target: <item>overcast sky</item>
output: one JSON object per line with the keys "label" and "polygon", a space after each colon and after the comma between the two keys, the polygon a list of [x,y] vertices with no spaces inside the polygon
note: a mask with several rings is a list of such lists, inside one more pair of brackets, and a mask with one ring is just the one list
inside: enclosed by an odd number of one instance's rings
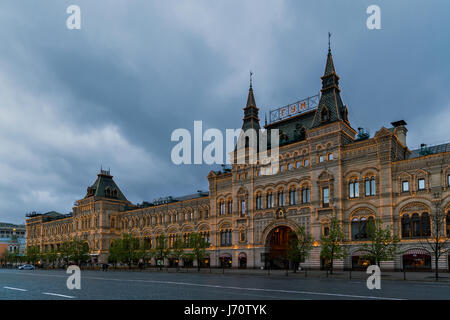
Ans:
{"label": "overcast sky", "polygon": [[[449,90],[450,66],[449,19],[450,1],[287,1],[277,0],[153,1],[32,0],[0,2],[0,222],[23,223],[27,212],[55,210],[64,213],[70,212],[74,201],[83,197],[87,186],[92,184],[101,166],[111,169],[117,183],[129,200],[135,203],[170,195],[177,196],[208,189],[206,174],[217,167],[199,166],[175,166],[170,162],[171,134],[175,128],[192,129],[194,120],[202,120],[205,128],[240,128],[248,90],[249,70],[254,71],[254,91],[262,122],[266,111],[318,93],[327,53],[327,32],[332,31],[332,48],[336,70],[341,79],[342,98],[348,107],[351,126],[367,128],[372,135],[383,126],[388,127],[392,121],[404,119],[408,122],[408,147],[415,150],[421,143],[436,144],[449,142],[450,104]],[[371,3],[381,6],[382,30],[368,30],[366,9]],[[66,9],[71,3],[81,7],[81,30],[68,30]]]}

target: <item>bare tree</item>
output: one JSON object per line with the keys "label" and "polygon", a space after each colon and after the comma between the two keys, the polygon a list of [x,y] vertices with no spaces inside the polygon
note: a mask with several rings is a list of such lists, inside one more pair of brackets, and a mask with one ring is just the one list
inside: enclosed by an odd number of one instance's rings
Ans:
{"label": "bare tree", "polygon": [[[445,220],[446,216],[444,211],[441,207],[441,201],[439,200],[435,202],[435,208],[434,213],[430,213],[430,221],[431,223],[429,235],[426,239],[420,241],[422,248],[429,250],[433,254],[435,261],[435,276],[436,282],[439,278],[439,274],[438,263],[440,257],[446,253],[449,246],[449,241],[446,234],[445,225]],[[435,198],[439,198],[439,195],[435,194]]]}

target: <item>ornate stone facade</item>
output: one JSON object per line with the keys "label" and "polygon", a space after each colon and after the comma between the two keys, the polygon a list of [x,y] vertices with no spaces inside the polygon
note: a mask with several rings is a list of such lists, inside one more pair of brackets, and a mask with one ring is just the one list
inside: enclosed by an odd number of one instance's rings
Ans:
{"label": "ornate stone facade", "polygon": [[[190,232],[200,232],[210,240],[210,263],[212,267],[231,262],[233,267],[261,268],[270,263],[275,267],[281,264],[270,252],[276,248],[282,248],[286,230],[304,226],[316,240],[314,249],[303,265],[315,268],[321,268],[320,239],[327,231],[330,216],[335,215],[340,220],[346,237],[344,244],[348,247],[349,257],[337,263],[337,267],[357,267],[360,262],[357,246],[366,241],[365,224],[368,219],[375,218],[392,227],[401,240],[399,253],[393,261],[383,263],[383,268],[400,269],[409,264],[431,269],[434,265],[431,255],[422,248],[419,240],[426,238],[430,223],[429,216],[437,210],[445,211],[444,226],[447,236],[450,236],[450,144],[427,149],[410,151],[406,145],[406,124],[403,120],[392,123],[392,128],[381,128],[371,139],[362,130],[358,133],[350,126],[347,109],[340,97],[339,78],[335,71],[332,55],[329,51],[324,75],[320,100],[317,108],[274,123],[266,124],[265,129],[280,129],[283,141],[280,150],[280,166],[277,174],[265,175],[266,166],[262,163],[233,165],[230,170],[208,173],[209,193],[200,193],[164,203],[145,206],[133,206],[118,189],[108,172],[102,171],[93,186],[89,187],[85,198],[76,202],[72,216],[37,215],[27,219],[27,246],[38,245],[43,249],[56,246],[65,240],[77,237],[87,240],[94,259],[106,261],[111,240],[127,233],[146,239],[154,245],[157,235],[164,234],[170,239],[176,236],[187,238]],[[258,113],[252,87],[251,86],[244,113],[243,129],[260,127]],[[448,251],[439,262],[440,269],[448,269],[449,256]]]}

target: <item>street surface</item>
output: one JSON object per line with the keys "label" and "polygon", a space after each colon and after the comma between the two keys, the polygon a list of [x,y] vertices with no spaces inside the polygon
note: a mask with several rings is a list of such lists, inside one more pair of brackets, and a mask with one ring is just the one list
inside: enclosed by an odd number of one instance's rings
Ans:
{"label": "street surface", "polygon": [[67,300],[108,300],[112,299],[127,300],[165,300],[169,299],[196,300],[281,300],[361,299],[366,300],[395,299],[450,299],[450,282],[437,283],[433,281],[403,281],[381,280],[381,290],[368,290],[365,280],[325,279],[306,279],[290,277],[229,274],[213,274],[114,271],[103,272],[99,271],[81,271],[81,289],[69,290],[65,284],[70,275],[63,270],[26,270],[0,269],[0,300],[42,300],[46,299]]}

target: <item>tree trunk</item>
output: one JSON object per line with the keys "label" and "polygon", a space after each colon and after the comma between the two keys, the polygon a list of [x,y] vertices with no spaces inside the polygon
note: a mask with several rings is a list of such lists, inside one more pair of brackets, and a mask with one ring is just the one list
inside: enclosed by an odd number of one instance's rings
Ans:
{"label": "tree trunk", "polygon": [[334,260],[335,259],[331,258],[330,265],[330,273],[332,276],[333,272],[333,264]]}
{"label": "tree trunk", "polygon": [[437,282],[439,278],[438,263],[439,256],[438,253],[438,248],[436,248],[435,253],[435,279]]}

